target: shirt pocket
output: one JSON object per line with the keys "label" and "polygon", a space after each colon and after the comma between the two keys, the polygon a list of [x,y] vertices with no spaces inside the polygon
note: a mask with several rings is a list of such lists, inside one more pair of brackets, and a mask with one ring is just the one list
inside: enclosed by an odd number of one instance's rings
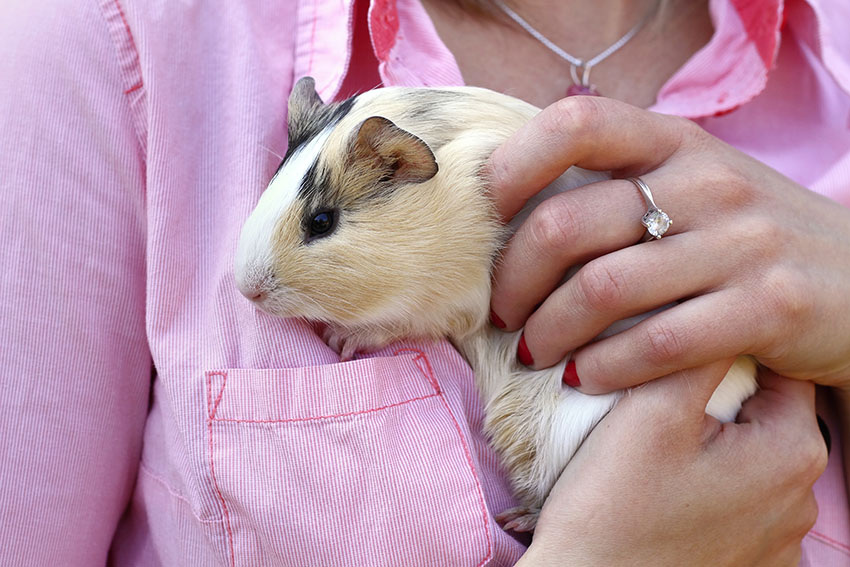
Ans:
{"label": "shirt pocket", "polygon": [[392,354],[343,363],[300,368],[265,370],[235,369],[207,372],[207,416],[210,478],[223,522],[227,565],[331,566],[336,565],[484,565],[492,555],[491,527],[480,484],[463,430],[448,405],[425,352],[402,349]]}

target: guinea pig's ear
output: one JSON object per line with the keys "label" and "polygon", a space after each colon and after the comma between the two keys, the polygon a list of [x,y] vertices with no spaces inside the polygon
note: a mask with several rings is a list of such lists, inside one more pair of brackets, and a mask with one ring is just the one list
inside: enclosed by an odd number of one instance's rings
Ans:
{"label": "guinea pig's ear", "polygon": [[380,116],[373,116],[362,122],[353,143],[352,156],[357,163],[380,171],[382,179],[410,183],[421,183],[430,179],[438,172],[438,166],[432,151],[426,143],[416,136],[396,126],[392,121]]}
{"label": "guinea pig's ear", "polygon": [[306,76],[298,80],[293,89],[288,100],[288,121],[290,125],[296,124],[314,111],[317,106],[323,105],[322,101],[315,89],[315,82],[312,77]]}

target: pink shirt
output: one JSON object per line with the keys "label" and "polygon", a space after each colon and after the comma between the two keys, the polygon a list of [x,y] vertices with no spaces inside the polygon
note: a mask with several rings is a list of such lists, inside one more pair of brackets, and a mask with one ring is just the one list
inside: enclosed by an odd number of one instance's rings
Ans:
{"label": "pink shirt", "polygon": [[[366,358],[343,364],[303,322],[275,319],[256,311],[234,286],[232,267],[237,235],[285,151],[286,98],[296,78],[310,73],[326,100],[339,95],[352,46],[353,0],[308,0],[281,2],[99,0],[75,2],[0,3],[0,319],[0,565],[99,565],[511,565],[524,547],[500,529],[492,517],[513,504],[509,489],[481,432],[482,410],[467,366],[449,344],[397,344]],[[816,191],[850,206],[850,6],[841,0],[779,0],[711,0],[716,36],[664,86],[654,110],[690,116],[717,135]],[[354,62],[376,56],[384,85],[461,84],[460,72],[416,0],[374,0],[367,16],[372,42],[357,40]],[[821,512],[819,522],[805,540],[803,565],[850,565],[850,525],[841,467],[840,441],[836,438],[827,471],[816,486]],[[837,437],[835,416],[821,408]],[[372,78],[365,74],[350,83],[361,87]]]}

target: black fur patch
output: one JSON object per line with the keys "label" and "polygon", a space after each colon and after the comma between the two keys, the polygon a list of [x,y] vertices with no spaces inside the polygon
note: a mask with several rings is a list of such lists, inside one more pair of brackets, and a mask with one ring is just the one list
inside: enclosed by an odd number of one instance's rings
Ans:
{"label": "black fur patch", "polygon": [[[332,184],[327,170],[319,166],[318,162],[314,162],[307,171],[298,190],[298,198],[304,202],[304,216],[303,223],[308,223],[309,219],[318,211],[330,209],[336,209],[343,205],[343,200],[337,187]],[[308,224],[303,224],[305,231]]]}
{"label": "black fur patch", "polygon": [[420,91],[412,90],[405,94],[405,101],[407,108],[405,114],[411,118],[420,119],[445,120],[444,111],[441,105],[467,96],[465,93],[440,90],[423,90]]}
{"label": "black fur patch", "polygon": [[326,196],[326,189],[329,184],[326,173],[319,169],[318,162],[314,162],[307,171],[298,190],[298,197],[309,203],[315,204],[316,201]]}
{"label": "black fur patch", "polygon": [[339,103],[335,103],[316,105],[308,115],[306,120],[301,120],[297,123],[288,123],[288,148],[278,170],[283,166],[296,149],[304,145],[320,133],[327,127],[336,123],[344,117],[353,107],[356,97],[352,97]]}
{"label": "black fur patch", "polygon": [[[340,217],[344,216],[346,211],[357,209],[374,200],[387,198],[397,189],[396,184],[387,179],[376,179],[374,184],[363,194],[357,196],[343,195],[342,188],[333,186],[329,172],[316,161],[308,169],[298,190],[298,196],[304,203],[304,217],[302,221],[302,230],[306,233],[310,220],[317,211],[334,209]],[[289,123],[289,143],[286,154],[277,171],[284,165],[298,148],[304,146],[328,127],[334,125],[350,112],[357,99],[356,96],[339,103],[317,104],[296,123]],[[412,119],[429,121],[441,125],[434,130],[445,131],[447,136],[454,130],[443,114],[442,104],[468,95],[447,91],[412,91],[405,94],[409,107],[403,112]],[[449,141],[438,134],[432,134],[430,145],[435,149]]]}

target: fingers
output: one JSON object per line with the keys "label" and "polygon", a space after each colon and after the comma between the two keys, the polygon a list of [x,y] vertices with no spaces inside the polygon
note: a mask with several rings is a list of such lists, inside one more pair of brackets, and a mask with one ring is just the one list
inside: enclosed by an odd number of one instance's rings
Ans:
{"label": "fingers", "polygon": [[[760,389],[744,403],[738,417],[738,427],[756,441],[750,445],[754,460],[775,462],[777,468],[775,472],[795,486],[810,487],[825,470],[828,457],[825,443],[818,424],[815,409],[815,386],[811,382],[784,378],[762,367],[759,378]],[[730,441],[733,450],[740,447],[739,438]]]}
{"label": "fingers", "polygon": [[749,297],[733,289],[724,289],[694,298],[654,315],[631,328],[582,348],[573,355],[582,392],[591,394],[602,393],[633,386],[682,369],[700,366],[721,358],[731,357],[759,350],[750,342],[762,329],[758,320],[746,316]]}
{"label": "fingers", "polygon": [[776,439],[780,439],[783,446],[788,447],[799,457],[803,474],[809,473],[812,482],[819,477],[825,468],[828,455],[826,443],[819,426],[816,411],[815,385],[808,381],[798,380],[782,377],[765,368],[761,368],[759,379],[760,388],[755,395],[744,403],[738,417],[738,423],[758,425],[766,430],[768,435]]}
{"label": "fingers", "polygon": [[738,422],[743,423],[769,422],[773,421],[796,422],[809,428],[815,417],[815,387],[811,382],[790,379],[782,377],[766,369],[762,369],[759,378],[760,388],[753,397],[746,401],[739,414]]}
{"label": "fingers", "polygon": [[646,435],[655,435],[668,441],[672,438],[691,444],[696,440],[701,441],[710,436],[719,428],[720,422],[714,418],[705,414],[705,409],[713,393],[725,376],[734,361],[733,357],[694,368],[683,370],[653,381],[632,390],[618,404],[614,411],[621,405],[629,406],[641,416],[641,422],[648,426],[662,427],[664,433],[647,432]]}
{"label": "fingers", "polygon": [[552,292],[541,306],[527,321],[524,328],[526,343],[536,367],[545,368],[555,364],[571,351],[587,343],[605,331],[621,330],[628,323],[611,325],[630,317],[646,313],[684,298],[715,290],[723,284],[734,263],[735,254],[710,255],[713,242],[690,233],[686,233],[616,251],[590,262],[559,288]]}
{"label": "fingers", "polygon": [[679,146],[685,121],[681,119],[648,112],[614,100],[597,97],[569,97],[547,107],[494,152],[488,164],[491,193],[501,214],[506,218],[512,217],[528,199],[554,180],[572,165],[595,170],[642,172],[656,167],[674,153]]}
{"label": "fingers", "polygon": [[[636,243],[646,231],[640,220],[648,208],[642,196],[629,180],[619,179],[589,184],[557,195],[538,205],[505,247],[494,274],[494,286],[491,307],[509,331],[519,329],[534,309],[560,282],[570,267]],[[687,204],[678,202],[676,181],[677,167],[668,167],[665,174],[649,174],[643,177],[653,188],[655,197],[676,220],[667,233],[665,241],[679,233],[696,230],[699,223],[693,206],[710,197],[690,198]],[[716,255],[717,239],[713,232],[708,257],[729,257],[729,252]],[[643,274],[654,269],[658,264],[645,263]],[[547,352],[546,359],[554,364]],[[740,252],[740,246],[731,251]]]}
{"label": "fingers", "polygon": [[491,307],[510,331],[520,328],[533,310],[562,280],[569,267],[637,242],[644,230],[638,221],[645,208],[642,197],[630,182],[623,180],[613,180],[583,186],[550,198],[535,209],[527,220],[517,231],[503,252],[494,274],[494,286]]}

